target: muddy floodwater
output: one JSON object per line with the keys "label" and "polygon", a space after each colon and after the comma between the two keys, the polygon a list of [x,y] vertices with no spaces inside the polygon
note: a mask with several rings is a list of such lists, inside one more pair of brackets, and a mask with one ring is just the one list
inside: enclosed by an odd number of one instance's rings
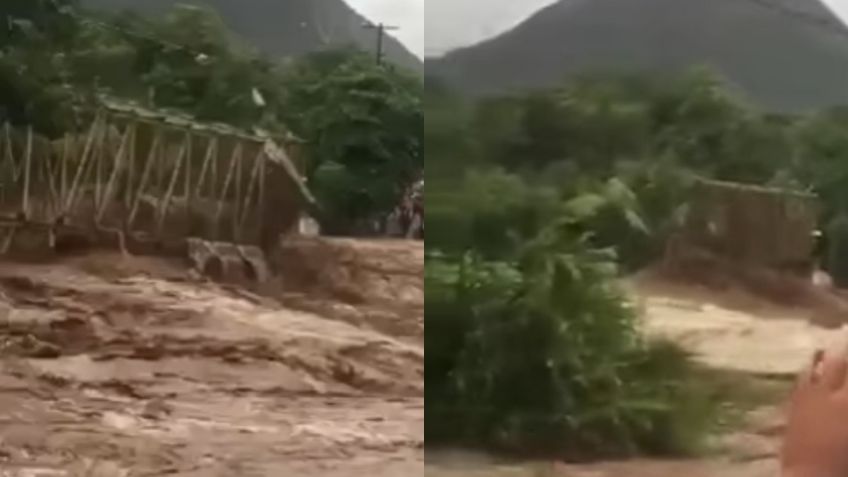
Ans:
{"label": "muddy floodwater", "polygon": [[[47,265],[4,264],[0,269],[0,477],[263,476],[390,477],[421,474],[423,465],[423,333],[393,336],[367,324],[367,312],[377,313],[380,304],[334,302],[322,295],[312,308],[330,310],[324,316],[309,311],[310,295],[299,294],[297,310],[276,301],[188,276],[170,264],[148,262],[115,267],[121,257],[92,257]],[[419,287],[410,300],[421,303],[393,316],[402,306],[382,310],[380,320],[410,320],[406,330],[416,330],[423,314],[423,290]],[[334,307],[346,311],[343,317],[330,313]],[[359,324],[349,318],[359,310]],[[418,256],[414,250],[404,256]]]}

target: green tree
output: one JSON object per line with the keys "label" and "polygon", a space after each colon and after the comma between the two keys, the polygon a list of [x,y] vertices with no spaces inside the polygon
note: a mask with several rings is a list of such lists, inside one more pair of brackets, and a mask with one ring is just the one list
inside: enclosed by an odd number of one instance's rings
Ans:
{"label": "green tree", "polygon": [[73,17],[73,10],[77,5],[77,0],[4,0],[0,6],[0,48],[7,48],[11,45],[31,42],[37,39],[46,42],[60,43],[72,37],[77,27]]}
{"label": "green tree", "polygon": [[[483,241],[465,253],[445,253],[429,244],[424,278],[428,302],[426,311],[428,352],[426,366],[427,442],[454,441],[480,444],[517,451],[549,452],[560,455],[622,455],[638,450],[656,452],[687,452],[699,445],[712,416],[709,398],[691,385],[687,357],[671,345],[645,343],[635,330],[635,313],[614,283],[617,272],[612,250],[595,248],[585,220],[622,200],[621,185],[610,184],[603,195],[589,196],[567,202],[556,217],[540,224],[534,237],[514,242],[512,249],[488,250],[488,256],[481,255]],[[476,190],[466,188],[464,193],[477,195]]]}
{"label": "green tree", "polygon": [[324,209],[323,224],[329,233],[345,233],[355,229],[358,224],[387,212],[397,203],[404,190],[423,170],[421,143],[423,120],[421,105],[422,84],[420,80],[388,67],[376,66],[367,55],[355,52],[329,52],[309,56],[294,65],[285,77],[287,115],[285,119],[295,133],[306,140],[309,161],[307,172],[311,185]]}
{"label": "green tree", "polygon": [[71,40],[77,32],[78,23],[72,9],[75,5],[74,1],[54,0],[11,0],[0,5],[0,109],[0,121],[8,120],[16,124],[30,124],[44,132],[56,132],[67,119],[70,111],[67,105],[72,96],[66,75],[66,65],[62,56],[57,54],[61,45]]}
{"label": "green tree", "polygon": [[151,24],[139,19],[126,19],[126,28],[139,34],[124,36],[134,47],[134,63],[130,69],[141,80],[142,92],[154,106],[184,110],[201,120],[224,122],[242,127],[283,128],[279,115],[282,105],[282,76],[280,68],[236,42],[219,16],[211,10],[192,6],[179,6],[160,21]]}
{"label": "green tree", "polygon": [[469,170],[469,172],[457,182],[434,181],[428,193],[427,219],[429,226],[427,246],[455,256],[471,250],[487,259],[512,256],[520,245],[534,236],[547,220],[556,215],[561,205],[560,197],[556,189],[544,187],[533,187],[519,176],[500,169]]}
{"label": "green tree", "polygon": [[427,181],[455,181],[462,178],[457,174],[457,170],[473,167],[480,157],[478,150],[479,140],[474,136],[477,132],[473,125],[474,106],[451,92],[443,85],[434,80],[425,78],[423,97],[423,119],[424,123],[422,139],[428,154],[428,159],[425,166]]}
{"label": "green tree", "polygon": [[803,119],[795,128],[798,151],[792,169],[793,174],[802,184],[809,185],[821,196],[827,207],[826,214],[829,216],[838,211],[848,210],[848,131],[848,120],[841,116],[825,112]]}

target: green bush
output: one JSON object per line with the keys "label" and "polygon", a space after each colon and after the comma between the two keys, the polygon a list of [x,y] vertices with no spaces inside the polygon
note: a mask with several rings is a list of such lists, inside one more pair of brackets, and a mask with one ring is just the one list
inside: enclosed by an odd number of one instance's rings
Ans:
{"label": "green bush", "polygon": [[519,176],[496,168],[470,171],[466,176],[457,180],[434,180],[430,182],[427,199],[428,248],[436,249],[449,253],[460,253],[465,250],[473,249],[485,257],[501,257],[511,254],[519,243],[533,236],[536,232],[560,205],[560,201],[555,190],[542,187],[532,187]]}
{"label": "green bush", "polygon": [[453,257],[432,253],[426,259],[426,343],[426,438],[428,443],[448,442],[489,446],[512,451],[586,456],[630,454],[634,452],[681,453],[697,449],[713,415],[707,394],[698,391],[689,380],[691,369],[687,357],[674,345],[644,342],[635,329],[635,312],[614,284],[616,270],[614,253],[590,247],[588,237],[574,232],[574,222],[567,220],[546,229],[537,239],[524,246],[516,261],[483,260],[473,253]]}

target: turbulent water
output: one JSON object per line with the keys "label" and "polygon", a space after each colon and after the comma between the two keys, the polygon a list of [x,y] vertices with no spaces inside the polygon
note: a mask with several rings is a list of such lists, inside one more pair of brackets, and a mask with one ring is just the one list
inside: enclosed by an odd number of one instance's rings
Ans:
{"label": "turbulent water", "polygon": [[[364,325],[358,326],[336,318],[285,308],[275,301],[190,278],[168,264],[151,262],[116,272],[116,257],[91,257],[49,266],[3,264],[0,268],[0,476],[63,476],[269,476],[291,475],[339,477],[420,475],[423,464],[423,337],[405,336],[402,340]],[[309,296],[299,299],[307,306]]]}

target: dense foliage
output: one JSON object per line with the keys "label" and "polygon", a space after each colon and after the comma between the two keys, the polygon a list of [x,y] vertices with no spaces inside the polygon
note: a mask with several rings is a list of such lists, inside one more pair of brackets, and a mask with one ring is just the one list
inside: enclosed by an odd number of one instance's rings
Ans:
{"label": "dense foliage", "polygon": [[[515,230],[536,228],[536,236],[515,235],[510,247],[506,236],[498,235],[498,227],[511,225],[504,218],[522,207],[508,209],[493,221],[492,207],[466,211],[470,230],[480,227],[478,237],[472,231],[469,251],[455,255],[439,252],[428,242],[426,273],[427,362],[426,367],[427,438],[435,442],[449,441],[490,445],[512,451],[526,451],[586,456],[644,451],[663,453],[689,452],[697,449],[712,417],[708,394],[699,394],[688,380],[689,366],[685,355],[670,345],[642,341],[635,328],[635,313],[614,284],[617,269],[614,251],[591,246],[591,234],[582,227],[601,207],[618,207],[610,202],[589,207],[583,198],[563,204],[552,222],[532,224],[521,220]],[[501,172],[490,178],[495,184],[505,184]],[[531,207],[529,195],[519,196],[515,201],[527,200],[526,207]],[[480,189],[468,188],[469,196]],[[469,180],[484,181],[480,176]]]}
{"label": "dense foliage", "polygon": [[[848,185],[848,130],[842,109],[805,116],[769,115],[735,98],[708,70],[696,69],[682,75],[659,80],[637,77],[587,77],[550,90],[464,102],[434,80],[425,81],[425,142],[428,152],[428,220],[431,231],[427,241],[427,433],[434,442],[453,439],[514,449],[572,453],[648,451],[679,452],[696,448],[714,415],[685,355],[671,345],[644,342],[635,328],[636,313],[613,284],[620,273],[638,269],[659,258],[666,239],[685,214],[689,189],[695,178],[704,177],[816,191],[822,196],[827,217],[844,217]],[[844,262],[844,232],[831,245],[832,262]]]}
{"label": "dense foliage", "polygon": [[179,110],[203,121],[222,122],[248,129],[262,128],[280,137],[288,130],[304,140],[308,177],[324,211],[325,226],[332,232],[349,233],[355,224],[389,211],[422,168],[419,142],[421,129],[420,80],[394,67],[376,65],[370,56],[355,50],[323,52],[283,62],[263,57],[234,37],[215,13],[198,7],[179,6],[161,18],[148,20],[128,12],[114,17],[81,11],[74,0],[5,1],[0,8],[0,18],[7,19],[0,33],[0,119],[34,126],[43,134],[54,135],[79,126],[75,106],[92,104],[94,94],[106,94],[139,102],[151,107]]}
{"label": "dense foliage", "polygon": [[385,211],[386,205],[396,203],[403,186],[411,184],[423,169],[423,158],[421,154],[421,131],[423,127],[420,80],[393,70],[374,67],[372,58],[366,55],[341,51],[313,55],[291,68],[286,74],[286,122],[306,140],[311,157],[308,175],[313,178],[315,191],[325,205],[325,223],[333,226],[328,232],[342,232],[353,229],[362,218],[375,218]]}

